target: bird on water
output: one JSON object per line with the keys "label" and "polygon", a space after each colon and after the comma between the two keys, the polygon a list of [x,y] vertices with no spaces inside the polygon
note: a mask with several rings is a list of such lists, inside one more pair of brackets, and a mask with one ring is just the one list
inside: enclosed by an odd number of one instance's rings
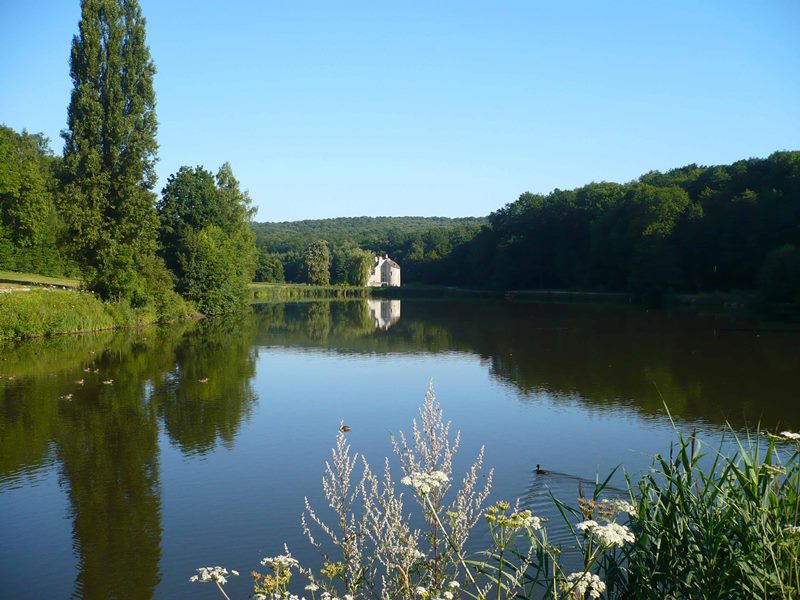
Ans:
{"label": "bird on water", "polygon": [[339,431],[344,432],[348,432],[352,430],[352,429],[350,426],[342,424],[339,428]]}
{"label": "bird on water", "polygon": [[542,475],[547,474],[549,473],[545,470],[541,469],[539,464],[537,464],[536,466],[535,473],[538,475]]}

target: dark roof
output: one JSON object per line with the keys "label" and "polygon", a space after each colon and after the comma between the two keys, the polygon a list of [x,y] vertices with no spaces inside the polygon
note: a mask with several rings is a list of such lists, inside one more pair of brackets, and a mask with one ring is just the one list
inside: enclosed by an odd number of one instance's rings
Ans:
{"label": "dark roof", "polygon": [[385,262],[389,264],[391,268],[392,267],[395,268],[400,269],[400,267],[396,262],[391,259],[387,259]]}

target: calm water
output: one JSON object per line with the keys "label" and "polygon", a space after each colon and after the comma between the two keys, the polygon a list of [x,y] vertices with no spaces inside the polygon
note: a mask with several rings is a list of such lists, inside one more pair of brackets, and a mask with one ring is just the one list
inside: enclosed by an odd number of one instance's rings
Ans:
{"label": "calm water", "polygon": [[[485,444],[488,464],[496,467],[494,498],[520,498],[540,514],[549,514],[548,493],[574,498],[578,482],[620,465],[635,473],[646,467],[652,453],[667,450],[675,434],[662,406],[667,403],[680,430],[699,429],[710,442],[719,439],[729,421],[736,429],[760,422],[769,427],[800,429],[800,331],[733,317],[707,317],[595,307],[477,302],[354,302],[256,306],[244,320],[211,320],[177,327],[37,341],[0,350],[0,596],[18,598],[215,598],[216,590],[187,583],[197,565],[222,564],[243,572],[226,587],[236,598],[248,597],[249,576],[262,556],[280,554],[285,540],[300,560],[317,564],[298,526],[304,495],[321,508],[319,480],[341,419],[353,426],[348,440],[376,466],[390,452],[389,433],[408,428],[431,377],[447,417],[463,432],[462,466]],[[548,477],[533,474],[537,462],[552,472]]]}

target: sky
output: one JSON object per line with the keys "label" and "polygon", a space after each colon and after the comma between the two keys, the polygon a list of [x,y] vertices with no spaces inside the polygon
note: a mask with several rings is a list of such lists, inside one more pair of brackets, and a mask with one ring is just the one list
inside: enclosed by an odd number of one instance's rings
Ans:
{"label": "sky", "polygon": [[[555,188],[569,189],[594,181],[629,181],[646,172],[690,164],[721,164],[800,147],[800,1],[751,1],[479,2],[457,1],[331,2],[244,0],[139,0],[147,23],[148,44],[158,71],[155,81],[159,127],[159,190],[182,165],[201,165],[214,172],[227,160],[258,208],[257,222],[353,216],[485,216],[527,191],[545,193]],[[47,135],[56,154],[61,152],[71,85],[68,62],[70,46],[80,15],[79,0],[0,1],[0,124]]]}

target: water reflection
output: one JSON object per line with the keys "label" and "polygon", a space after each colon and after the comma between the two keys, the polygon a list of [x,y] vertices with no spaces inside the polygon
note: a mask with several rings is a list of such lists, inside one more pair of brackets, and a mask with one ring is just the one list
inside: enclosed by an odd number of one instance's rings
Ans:
{"label": "water reflection", "polygon": [[[676,417],[694,422],[752,424],[797,429],[800,424],[795,395],[800,387],[800,332],[747,319],[566,306],[476,302],[404,302],[401,320],[399,301],[355,301],[260,305],[244,317],[210,320],[166,328],[39,340],[0,350],[0,494],[31,487],[55,464],[67,499],[77,571],[72,582],[74,596],[86,598],[151,598],[164,578],[165,511],[161,477],[167,463],[161,437],[184,456],[206,458],[220,448],[231,448],[259,402],[254,386],[260,348],[313,348],[323,352],[362,356],[397,354],[428,356],[458,353],[479,358],[494,380],[508,386],[522,403],[536,402],[544,395],[556,403],[650,415],[661,413],[664,401]],[[576,497],[577,478],[553,472],[543,477],[532,473],[522,501],[542,515],[551,496]],[[11,548],[30,535],[25,522],[0,513],[3,530]],[[311,421],[320,406],[302,406]],[[40,582],[34,580],[27,589],[34,598]],[[351,382],[356,397],[364,382]],[[364,408],[377,403],[373,394],[365,400]],[[38,565],[28,565],[30,581]],[[292,468],[277,461],[274,469]],[[378,430],[386,426],[381,415]]]}
{"label": "water reflection", "polygon": [[386,330],[395,324],[400,320],[401,300],[373,300],[371,299],[367,301],[369,310],[374,322],[376,329],[382,329]]}
{"label": "water reflection", "polygon": [[[518,390],[524,402],[541,392],[601,408],[625,407],[649,415],[660,414],[666,404],[675,416],[709,423],[795,427],[800,425],[800,414],[796,409],[796,392],[800,387],[800,332],[787,326],[761,323],[755,319],[720,315],[706,316],[603,307],[493,302],[405,302],[402,319],[394,321],[390,329],[379,325],[374,304],[353,301],[344,303],[299,304],[276,307],[256,306],[259,345],[321,347],[344,353],[414,353],[467,352],[485,359],[493,376]],[[370,319],[352,318],[365,303],[369,308]],[[306,335],[294,323],[314,323]]]}
{"label": "water reflection", "polygon": [[191,454],[209,452],[218,443],[230,445],[256,399],[249,382],[254,373],[254,319],[250,316],[241,320],[217,320],[164,329],[34,341],[3,352],[2,369],[5,376],[0,385],[0,490],[17,488],[30,481],[30,474],[55,459],[69,500],[69,514],[73,528],[73,547],[79,564],[74,586],[74,596],[84,598],[150,598],[159,582],[162,535],[158,435],[161,422],[172,442]]}

